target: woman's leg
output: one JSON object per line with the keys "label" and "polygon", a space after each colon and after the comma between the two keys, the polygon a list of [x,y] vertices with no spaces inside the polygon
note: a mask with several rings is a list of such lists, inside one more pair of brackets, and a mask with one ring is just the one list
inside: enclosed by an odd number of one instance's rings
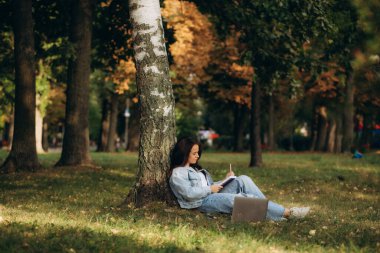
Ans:
{"label": "woman's leg", "polygon": [[198,208],[201,212],[212,213],[218,212],[219,213],[232,213],[232,211],[234,203],[234,199],[237,194],[227,193],[214,193],[209,195],[203,200],[203,201],[202,205]]}
{"label": "woman's leg", "polygon": [[268,203],[268,208],[266,218],[270,220],[279,221],[285,218],[284,216],[285,210],[286,209],[282,206],[274,202],[270,201]]}
{"label": "woman's leg", "polygon": [[237,177],[235,181],[238,181],[239,185],[239,193],[243,193],[247,194],[252,195],[257,198],[266,198],[265,196],[251,178],[245,175],[244,175]]}
{"label": "woman's leg", "polygon": [[221,193],[226,193],[237,194],[242,192],[241,189],[241,185],[240,187],[241,183],[237,180],[236,179],[234,180],[225,186],[223,188],[220,192]]}

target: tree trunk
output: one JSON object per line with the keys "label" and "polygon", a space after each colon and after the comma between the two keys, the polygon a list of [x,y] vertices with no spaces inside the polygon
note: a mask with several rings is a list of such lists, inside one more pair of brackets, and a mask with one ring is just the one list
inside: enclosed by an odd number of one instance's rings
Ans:
{"label": "tree trunk", "polygon": [[117,127],[118,112],[119,96],[118,94],[114,92],[112,95],[111,100],[111,110],[109,127],[108,138],[107,143],[106,152],[115,152],[116,133]]}
{"label": "tree trunk", "polygon": [[310,151],[315,151],[317,146],[318,128],[319,115],[318,110],[316,105],[314,105],[313,108],[313,114],[311,126],[311,142]]}
{"label": "tree trunk", "polygon": [[39,110],[37,106],[36,109],[36,124],[35,129],[36,127],[36,134],[35,132],[36,138],[36,149],[38,154],[45,153],[45,152],[42,145],[43,137],[43,118],[40,111]]}
{"label": "tree trunk", "polygon": [[233,149],[235,152],[239,152],[243,151],[244,128],[245,111],[244,106],[238,105],[240,104],[235,104],[234,113],[234,145]]}
{"label": "tree trunk", "polygon": [[104,97],[102,104],[102,112],[101,125],[100,132],[98,140],[97,148],[97,152],[104,152],[106,149],[107,142],[109,129],[109,103],[107,99],[105,98]]}
{"label": "tree trunk", "polygon": [[325,106],[321,106],[319,109],[319,113],[318,130],[317,151],[324,151],[326,146],[327,130],[328,126],[327,121],[327,109]]}
{"label": "tree trunk", "polygon": [[339,115],[336,119],[336,132],[335,149],[335,153],[341,153],[342,151],[342,140],[343,136],[342,131],[342,118],[340,113],[337,114]]}
{"label": "tree trunk", "polygon": [[331,118],[329,121],[328,137],[327,146],[327,152],[333,153],[335,149],[336,133],[336,122],[335,118]]}
{"label": "tree trunk", "polygon": [[125,120],[124,137],[124,146],[125,150],[128,150],[129,142],[129,126],[130,110],[129,111],[130,104],[130,100],[128,97],[126,100],[126,112],[124,114]]}
{"label": "tree trunk", "polygon": [[141,134],[140,138],[137,181],[130,193],[127,200],[138,206],[157,200],[170,200],[170,191],[167,181],[168,173],[170,166],[170,152],[175,140],[174,96],[169,76],[169,67],[163,31],[159,0],[130,0],[129,4],[131,21],[133,26],[134,54],[137,73],[136,77],[140,111],[140,130]]}
{"label": "tree trunk", "polygon": [[33,29],[32,6],[32,0],[15,0],[13,3],[13,15],[14,45],[15,67],[15,100],[14,133],[11,151],[1,167],[1,171],[5,173],[24,170],[27,171],[34,171],[40,167],[38,160],[36,149],[35,124],[36,91],[35,80],[34,38]]}
{"label": "tree trunk", "polygon": [[289,149],[290,151],[294,151],[294,130],[295,132],[294,127],[292,124],[291,129],[289,140]]}
{"label": "tree trunk", "polygon": [[363,117],[363,135],[361,141],[361,145],[368,149],[370,149],[370,146],[372,134],[373,116],[374,115],[368,114],[364,114]]}
{"label": "tree trunk", "polygon": [[354,115],[354,93],[353,80],[352,76],[347,77],[347,78],[345,90],[344,111],[344,118],[343,127],[344,125],[343,132],[342,151],[346,153],[351,151],[352,146],[353,148],[354,132],[354,121],[353,123]]}
{"label": "tree trunk", "polygon": [[251,105],[251,132],[250,136],[251,152],[251,157],[249,167],[260,167],[262,164],[262,160],[261,139],[260,132],[261,128],[260,117],[260,106],[261,94],[260,79],[253,84],[251,97],[252,101]]}
{"label": "tree trunk", "polygon": [[137,151],[139,147],[140,131],[140,122],[139,120],[140,116],[138,108],[135,108],[131,107],[131,116],[129,122],[129,127],[128,140],[129,138],[127,149],[129,151]]}
{"label": "tree trunk", "polygon": [[91,43],[92,13],[93,5],[92,0],[81,0],[77,1],[73,1],[72,17],[70,28],[70,40],[74,47],[75,53],[75,57],[69,62],[68,71],[67,98],[66,105],[65,128],[61,158],[55,166],[80,165],[87,165],[91,163],[91,159],[89,153],[89,126],[88,122],[89,104],[89,84],[91,55]]}
{"label": "tree trunk", "polygon": [[14,108],[12,105],[10,116],[9,114],[8,122],[6,122],[5,126],[4,135],[3,139],[7,141],[7,150],[11,150],[13,138],[14,130]]}
{"label": "tree trunk", "polygon": [[268,149],[271,150],[275,149],[275,145],[274,130],[274,104],[273,95],[270,95],[269,98],[269,106],[268,125]]}
{"label": "tree trunk", "polygon": [[45,116],[43,119],[43,125],[42,142],[42,146],[45,152],[47,152],[49,148],[48,133],[48,124]]}

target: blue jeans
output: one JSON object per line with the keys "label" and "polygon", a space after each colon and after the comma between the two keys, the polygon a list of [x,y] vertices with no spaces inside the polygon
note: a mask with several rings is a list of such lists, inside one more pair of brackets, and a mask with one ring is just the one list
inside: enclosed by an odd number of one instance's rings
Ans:
{"label": "blue jeans", "polygon": [[[232,213],[234,202],[234,198],[237,196],[242,196],[260,198],[265,198],[264,194],[260,190],[255,184],[250,177],[243,175],[238,177],[233,181],[226,186],[218,193],[213,193],[209,195],[203,200],[202,205],[198,208],[202,212],[211,213],[215,212],[226,213]],[[269,200],[268,204],[267,219],[276,221],[280,220],[283,216],[285,209],[284,207]]]}

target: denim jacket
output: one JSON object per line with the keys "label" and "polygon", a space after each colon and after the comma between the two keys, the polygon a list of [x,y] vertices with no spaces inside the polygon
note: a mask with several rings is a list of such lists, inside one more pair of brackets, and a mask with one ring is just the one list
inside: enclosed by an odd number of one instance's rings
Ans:
{"label": "denim jacket", "polygon": [[201,170],[205,172],[207,183],[208,181],[208,186],[201,186],[201,175],[198,174],[194,168],[188,167],[178,167],[172,170],[172,174],[169,181],[171,188],[179,203],[182,208],[190,209],[194,208],[198,208],[202,203],[203,199],[211,193],[210,186],[214,183],[210,175],[206,170]]}

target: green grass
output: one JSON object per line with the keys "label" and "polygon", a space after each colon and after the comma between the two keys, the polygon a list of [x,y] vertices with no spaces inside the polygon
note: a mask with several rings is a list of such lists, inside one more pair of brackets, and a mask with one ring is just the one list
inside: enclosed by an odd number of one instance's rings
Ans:
{"label": "green grass", "polygon": [[[250,175],[269,198],[288,207],[304,205],[311,206],[312,212],[306,219],[299,221],[252,223],[242,224],[231,224],[229,215],[207,216],[195,210],[184,210],[155,203],[139,209],[117,207],[123,201],[134,181],[137,164],[137,153],[117,153],[113,154],[93,153],[92,158],[102,169],[77,168],[56,169],[51,167],[59,159],[59,154],[40,155],[40,160],[46,169],[33,173],[22,173],[10,175],[0,175],[0,252],[380,252],[380,187],[379,183],[380,165],[380,156],[375,154],[366,154],[363,159],[354,160],[345,155],[276,153],[264,154],[265,167],[259,169],[251,169],[247,167],[249,154],[219,153],[209,153],[205,152],[201,160],[203,166],[209,169],[216,179],[223,178],[231,162],[236,174]],[[6,153],[0,150],[0,162],[4,161]]]}

